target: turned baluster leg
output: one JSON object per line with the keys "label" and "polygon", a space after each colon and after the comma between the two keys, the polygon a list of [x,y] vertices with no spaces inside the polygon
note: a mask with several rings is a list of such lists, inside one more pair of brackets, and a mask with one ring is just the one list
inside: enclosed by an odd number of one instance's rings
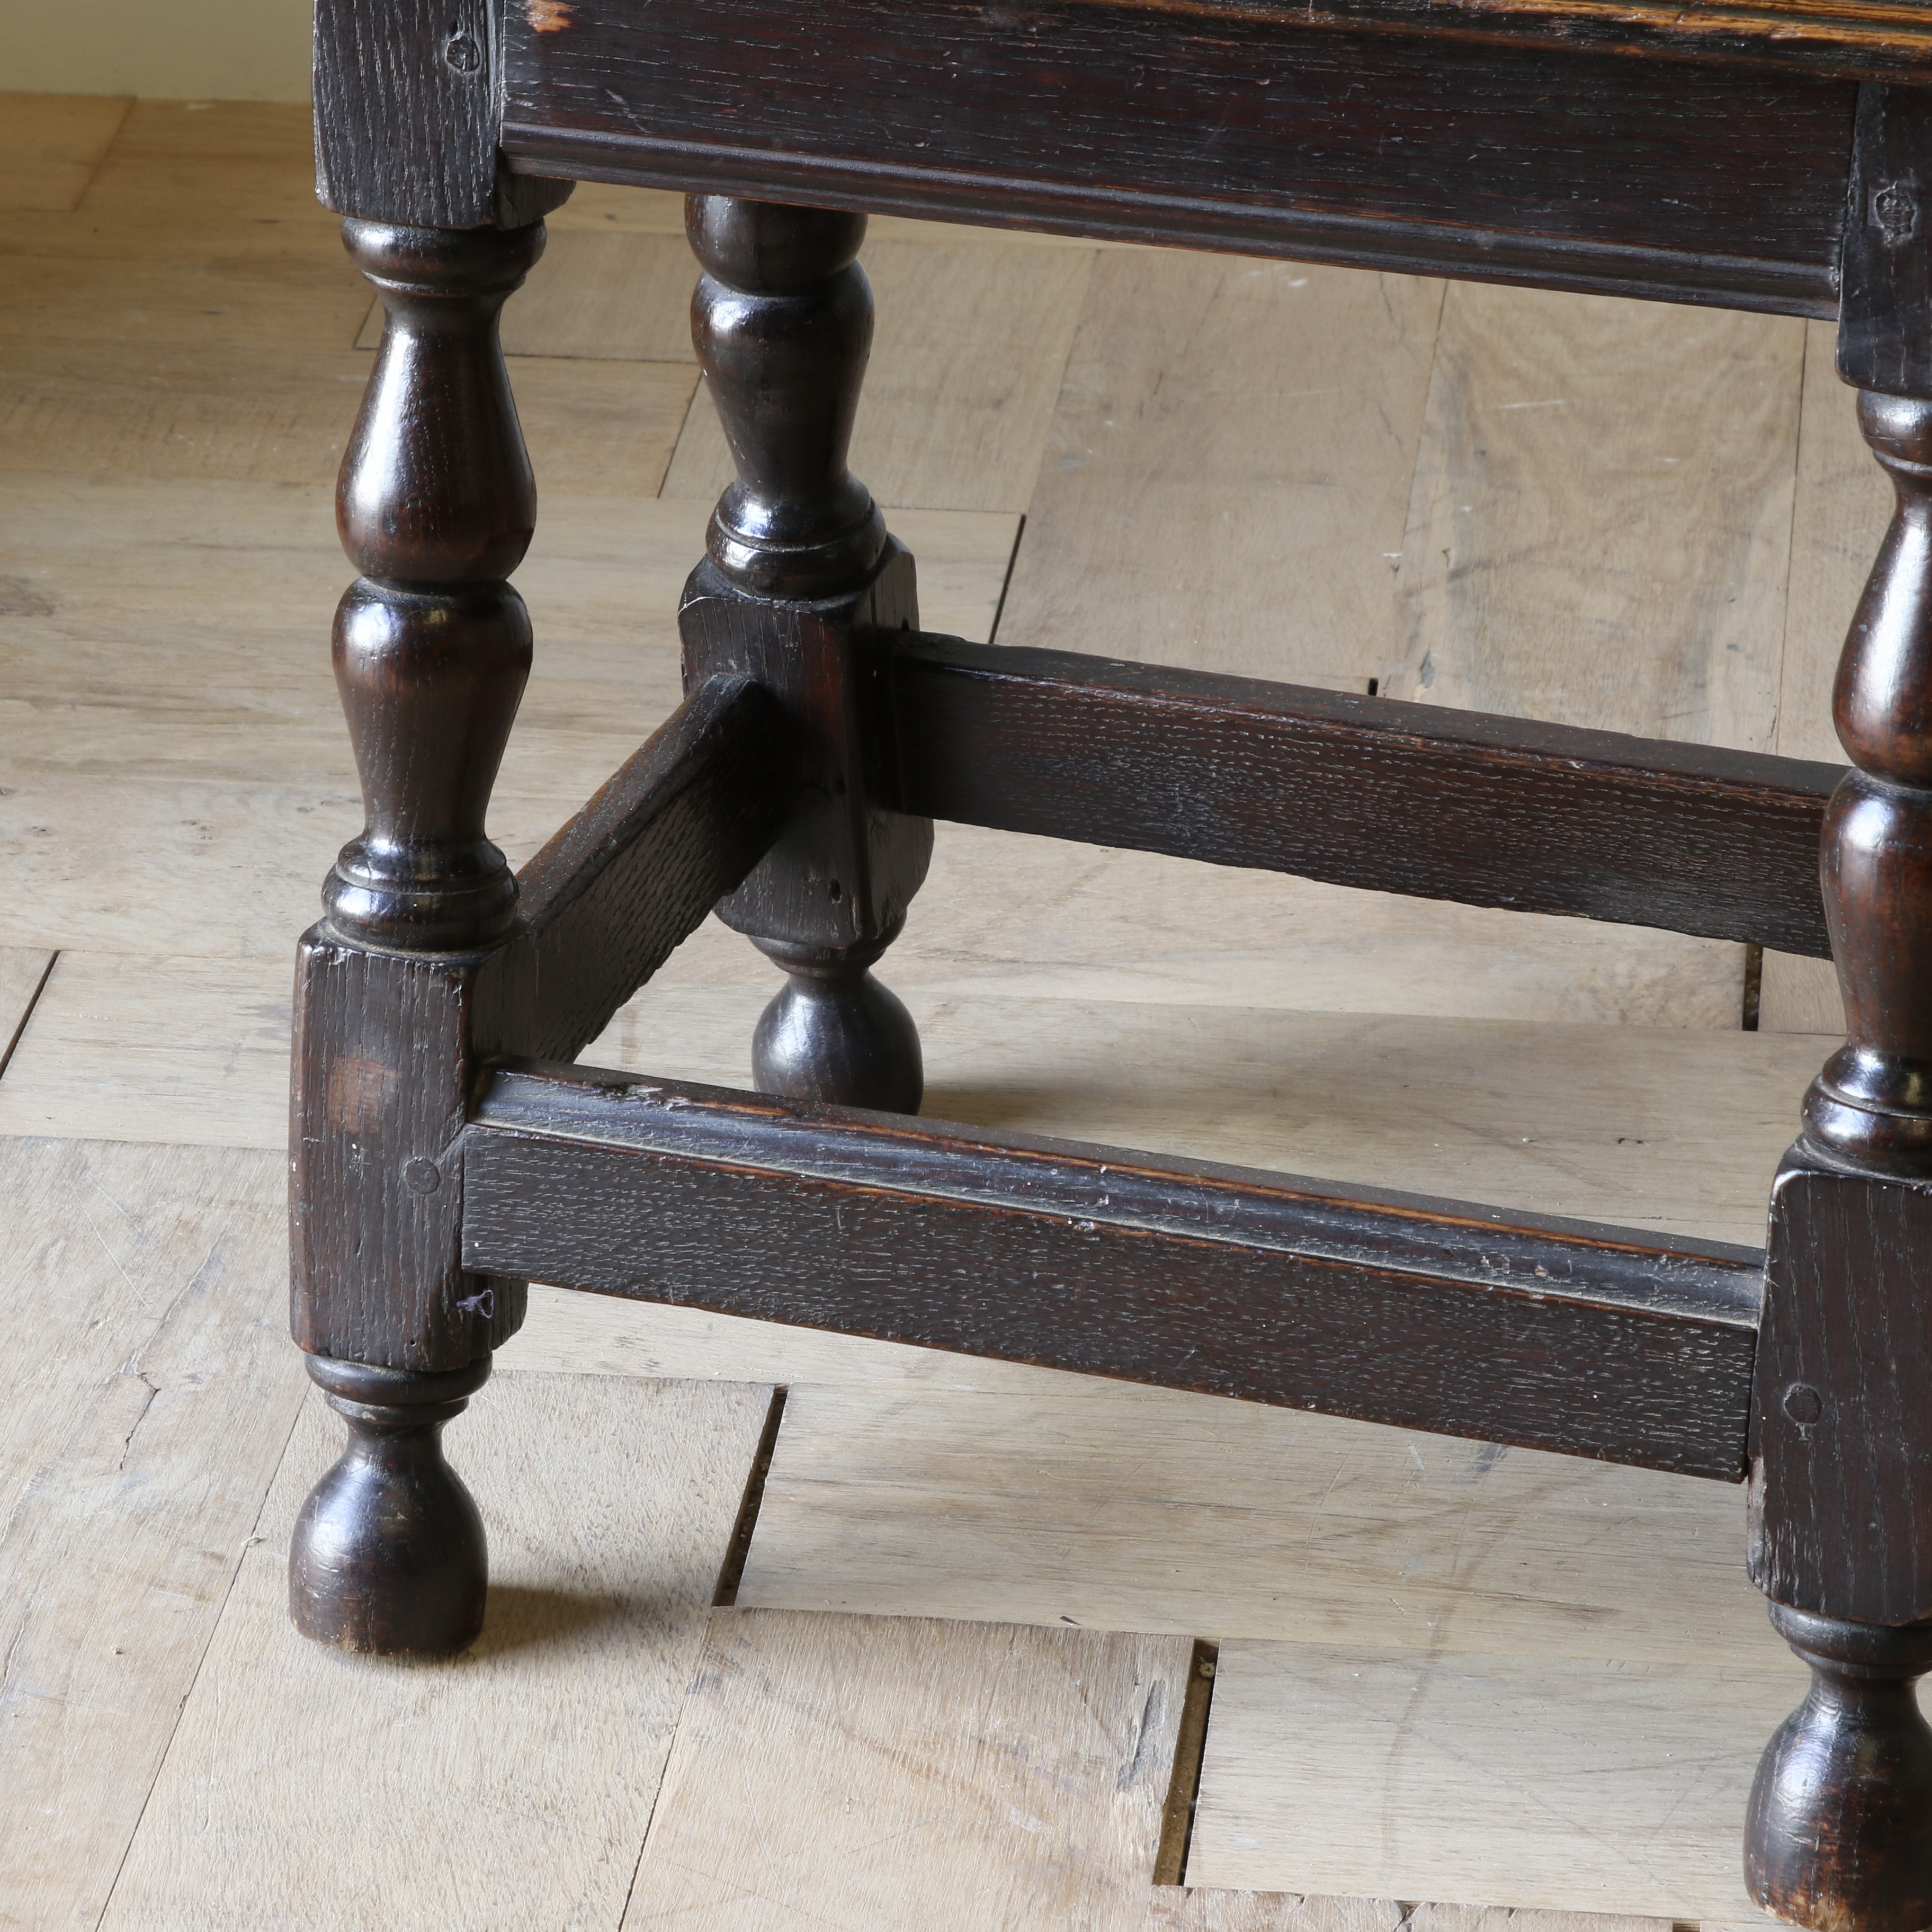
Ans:
{"label": "turned baluster leg", "polygon": [[1932,112],[1908,94],[1862,89],[1844,268],[1839,371],[1858,388],[1861,426],[1897,486],[1896,512],[1849,633],[1834,694],[1834,720],[1852,766],[1828,812],[1820,874],[1846,1016],[1846,1036],[1806,1096],[1803,1132],[1774,1183],[1753,1420],[1750,1574],[1772,1601],[1772,1622],[1813,1672],[1810,1693],[1765,1751],[1749,1804],[1745,1874],[1754,1896],[1776,1916],[1825,1932],[1917,1932],[1932,1922],[1932,1738],[1913,1688],[1932,1665],[1932,274],[1916,184],[1932,180]]}
{"label": "turned baluster leg", "polygon": [[930,860],[932,823],[890,811],[881,801],[896,794],[886,650],[892,632],[917,626],[912,558],[890,537],[868,491],[847,470],[846,454],[872,333],[871,291],[855,258],[866,225],[863,216],[697,195],[687,202],[687,231],[704,269],[693,305],[694,340],[739,472],[711,519],[706,559],[689,580],[680,614],[688,682],[725,670],[754,676],[779,697],[795,728],[800,800],[790,825],[754,872],[718,909],[790,975],[755,1030],[753,1073],[761,1089],[805,1100],[916,1112],[923,1088],[920,1042],[910,1014],[868,970],[898,932]]}
{"label": "turned baluster leg", "polygon": [[305,1501],[291,1545],[291,1613],[304,1635],[347,1649],[380,1654],[445,1654],[465,1647],[480,1630],[487,1580],[487,1544],[477,1504],[442,1455],[442,1426],[459,1414],[490,1372],[487,1355],[466,1370],[439,1375],[389,1370],[310,1354],[308,1371],[348,1430],[344,1453]]}
{"label": "turned baluster leg", "polygon": [[308,1498],[296,1525],[290,1560],[291,1613],[305,1635],[356,1651],[438,1655],[461,1649],[481,1629],[487,1569],[484,1528],[473,1501],[442,1458],[438,1436],[488,1376],[492,1349],[520,1319],[521,1286],[466,1276],[460,1267],[460,1174],[448,1158],[476,1054],[475,970],[515,920],[515,880],[484,831],[484,810],[531,660],[528,614],[508,583],[533,531],[536,496],[496,336],[498,310],[542,251],[543,229],[437,230],[350,220],[344,238],[386,305],[386,333],[340,479],[338,524],[359,578],[343,598],[334,626],[334,664],[365,797],[365,830],[344,850],[324,888],[325,920],[303,940],[298,975],[292,1142],[293,1328],[314,1378],[349,1426],[349,1448]]}
{"label": "turned baluster leg", "polygon": [[1918,1932],[1931,1916],[1932,1738],[1915,1696],[1915,1683],[1932,1665],[1932,1629],[1923,1623],[1898,1628],[1815,1616],[1773,1604],[1772,1622],[1813,1672],[1809,1694],[1767,1746],[1750,1796],[1747,1832],[1747,1881],[1755,1899],[1775,1916],[1826,1932],[1846,1927],[1876,1932]]}

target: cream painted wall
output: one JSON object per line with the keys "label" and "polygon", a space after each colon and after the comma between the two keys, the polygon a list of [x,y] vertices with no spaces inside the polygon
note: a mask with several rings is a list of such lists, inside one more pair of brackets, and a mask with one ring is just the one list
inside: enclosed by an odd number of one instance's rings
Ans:
{"label": "cream painted wall", "polygon": [[312,0],[0,0],[0,92],[132,94],[161,98],[306,100]]}

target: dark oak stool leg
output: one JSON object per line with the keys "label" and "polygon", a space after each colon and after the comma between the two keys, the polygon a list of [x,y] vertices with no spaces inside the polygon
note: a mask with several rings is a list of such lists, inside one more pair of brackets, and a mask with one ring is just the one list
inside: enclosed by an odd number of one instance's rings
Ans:
{"label": "dark oak stool leg", "polygon": [[905,1008],[868,970],[897,934],[930,860],[932,822],[898,814],[880,802],[896,794],[884,640],[917,623],[913,560],[887,533],[868,493],[847,470],[846,454],[872,334],[871,291],[855,258],[866,229],[863,216],[697,195],[687,202],[687,230],[704,269],[693,304],[694,340],[739,471],[710,520],[706,560],[689,580],[680,614],[687,683],[727,670],[754,677],[777,695],[793,723],[799,762],[798,804],[786,832],[719,912],[791,976],[759,1022],[754,1042],[754,1077],[761,1089],[803,1100],[916,1112],[924,1084],[917,1032]]}
{"label": "dark oak stool leg", "polygon": [[522,559],[534,527],[535,494],[496,335],[498,310],[542,251],[543,229],[412,229],[350,220],[344,237],[386,304],[386,333],[338,486],[338,526],[360,578],[343,598],[334,627],[335,668],[365,795],[365,830],[343,851],[323,890],[326,918],[303,940],[298,972],[292,1146],[293,1328],[315,1377],[350,1426],[349,1448],[301,1512],[290,1556],[291,1613],[304,1634],[358,1651],[437,1655],[461,1649],[481,1629],[487,1568],[482,1521],[436,1439],[488,1375],[492,1350],[521,1320],[523,1285],[470,1276],[460,1267],[460,1176],[448,1160],[478,1050],[475,969],[515,920],[515,880],[484,831],[484,811],[531,660],[528,614],[506,579]]}
{"label": "dark oak stool leg", "polygon": [[351,1651],[382,1654],[442,1654],[467,1645],[480,1630],[488,1573],[484,1524],[474,1500],[444,1458],[440,1441],[442,1425],[460,1413],[490,1372],[487,1356],[465,1370],[438,1375],[413,1374],[310,1355],[308,1372],[349,1429],[348,1448],[306,1499],[292,1537],[290,1592],[296,1621],[305,1635]]}
{"label": "dark oak stool leg", "polygon": [[1808,1697],[1774,1736],[1759,1766],[1747,1810],[1747,1881],[1754,1898],[1778,1918],[1821,1930],[1846,1926],[1912,1932],[1932,1922],[1932,1734],[1919,1710],[1913,1686],[1932,1664],[1932,1624],[1891,1628],[1818,1616],[1773,1604],[1772,1622],[1814,1672]]}
{"label": "dark oak stool leg", "polygon": [[1932,175],[1932,104],[1913,90],[1860,88],[1843,250],[1838,370],[1858,390],[1863,433],[1896,485],[1896,510],[1850,630],[1834,693],[1834,722],[1852,765],[1827,812],[1821,862],[1822,894],[1846,1010],[1846,1039],[1806,1096],[1802,1132],[1774,1183],[1751,1426],[1749,1568],[1778,1628],[1813,1671],[1810,1693],[1765,1752],[1748,1811],[1746,1877],[1754,1898],[1774,1916],[1825,1932],[1918,1932],[1932,1922],[1932,1740],[1912,1687],[1932,1664],[1932,246],[1916,196]]}
{"label": "dark oak stool leg", "polygon": [[1821,1932],[1915,1932],[1932,1922],[1932,1738],[1912,1688],[1932,1663],[1932,401],[1865,392],[1859,403],[1866,436],[1898,482],[1898,508],[1851,629],[1834,698],[1838,731],[1854,764],[1828,812],[1822,876],[1847,1018],[1847,1038],[1807,1096],[1804,1131],[1775,1183],[1753,1426],[1751,1574],[1772,1599],[1773,1622],[1814,1671],[1811,1692],[1766,1751],[1750,1798],[1746,1854],[1747,1882],[1766,1910]]}

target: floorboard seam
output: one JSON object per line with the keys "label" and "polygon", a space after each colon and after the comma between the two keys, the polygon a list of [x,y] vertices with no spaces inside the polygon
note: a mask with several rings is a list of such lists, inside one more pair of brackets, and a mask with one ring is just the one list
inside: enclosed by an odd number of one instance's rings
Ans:
{"label": "floorboard seam", "polygon": [[687,434],[690,432],[700,398],[707,393],[701,374],[691,394],[676,435],[670,439],[668,452],[653,495],[655,500],[675,500],[664,498],[664,490],[671,469],[675,466],[676,454]]}
{"label": "floorboard seam", "polygon": [[0,1078],[4,1077],[21,1042],[62,954],[58,949],[51,951],[46,966],[36,983],[17,1023],[0,1055]]}
{"label": "floorboard seam", "polygon": [[1027,515],[1023,511],[1017,518],[1012,542],[1008,556],[986,640],[990,644],[997,642],[999,628],[1016,567],[1020,547],[1026,529]]}
{"label": "floorboard seam", "polygon": [[82,216],[88,197],[120,143],[135,102],[135,97],[130,95],[124,98],[122,112],[70,208],[64,212],[72,218]]}
{"label": "floorboard seam", "polygon": [[1790,658],[1792,617],[1790,598],[1792,572],[1798,547],[1801,492],[1803,482],[1806,390],[1809,373],[1810,330],[1806,325],[1801,342],[1798,376],[1798,402],[1792,446],[1792,487],[1790,514],[1786,536],[1785,566],[1780,598],[1777,692],[1768,748],[1777,752],[1784,739],[1786,672]]}
{"label": "floorboard seam", "polygon": [[1173,1769],[1168,1794],[1162,1811],[1162,1828],[1151,1882],[1154,1886],[1184,1886],[1200,1786],[1218,1658],[1218,1644],[1196,1639],[1192,1652],[1176,1738]]}
{"label": "floorboard seam", "polygon": [[760,1511],[781,1426],[788,1391],[784,1386],[775,1387],[711,1603],[713,1608],[734,1607]]}
{"label": "floorboard seam", "polygon": [[218,1609],[208,1623],[207,1633],[188,1686],[178,1702],[175,1720],[157,1762],[134,1826],[129,1833],[94,1924],[94,1932],[105,1922],[112,1907],[112,1902],[178,1734],[182,1717],[197,1685],[208,1655],[226,1615],[240,1570],[250,1549],[260,1540],[262,1519],[302,1416],[307,1390],[294,1406],[281,1450],[266,1482],[251,1527],[230,1570]]}
{"label": "floorboard seam", "polygon": [[[758,1516],[788,1393],[786,1386],[775,1386],[713,1596],[712,1611],[734,1606]],[[628,1917],[689,1699],[688,1684],[676,1723],[668,1739],[657,1786],[652,1793],[632,1872],[616,1924],[618,1932]],[[708,1643],[711,1618],[707,1616],[705,1630],[699,1642],[700,1658]]]}
{"label": "floorboard seam", "polygon": [[[1431,334],[1428,370],[1423,380],[1421,411],[1409,462],[1407,484],[1402,496],[1402,525],[1400,534],[1401,548],[1396,566],[1399,604],[1406,597],[1406,586],[1402,584],[1401,573],[1408,560],[1410,543],[1416,522],[1415,492],[1424,453],[1430,438],[1430,407],[1433,398],[1435,376],[1438,362],[1441,338],[1450,284],[1446,280],[1441,283]],[[1412,642],[1416,623],[1412,608],[1406,628]]]}

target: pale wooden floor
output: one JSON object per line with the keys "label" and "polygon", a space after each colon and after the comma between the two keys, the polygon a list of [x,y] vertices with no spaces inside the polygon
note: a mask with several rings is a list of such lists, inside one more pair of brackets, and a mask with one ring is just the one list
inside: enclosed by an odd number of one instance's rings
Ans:
{"label": "pale wooden floor", "polygon": [[[496,1587],[478,1651],[452,1667],[386,1668],[302,1646],[280,1608],[286,1527],[334,1439],[285,1339],[280,1199],[290,946],[357,808],[322,638],[342,582],[328,487],[368,363],[368,297],[311,196],[304,116],[284,107],[0,98],[8,273],[0,279],[0,1048],[7,1244],[0,1252],[0,1924],[39,1927],[1105,1928],[1105,1932],[1590,1932],[1574,1918],[1744,1920],[1736,1837],[1755,1754],[1799,1684],[1741,1574],[1742,1495],[1690,1480],[538,1290],[530,1324],[450,1443],[489,1518]],[[1358,688],[1826,758],[1828,668],[1886,507],[1819,328],[1799,323],[878,221],[868,250],[880,328],[854,459],[917,555],[928,626]],[[1760,1031],[1744,1032],[1738,947],[1395,899],[951,829],[888,971],[928,1040],[932,1113],[1756,1241],[1766,1180],[1835,1016],[1814,966],[1767,961]],[[586,189],[554,220],[550,255],[506,325],[546,516],[524,572],[540,655],[492,826],[520,860],[674,701],[673,606],[724,460],[684,333],[692,269],[670,198]],[[694,938],[592,1057],[739,1082],[770,970],[718,928]],[[1219,1646],[1185,1891],[1154,1877],[1198,1640]],[[788,1394],[735,1609],[711,1600],[776,1388]]]}

